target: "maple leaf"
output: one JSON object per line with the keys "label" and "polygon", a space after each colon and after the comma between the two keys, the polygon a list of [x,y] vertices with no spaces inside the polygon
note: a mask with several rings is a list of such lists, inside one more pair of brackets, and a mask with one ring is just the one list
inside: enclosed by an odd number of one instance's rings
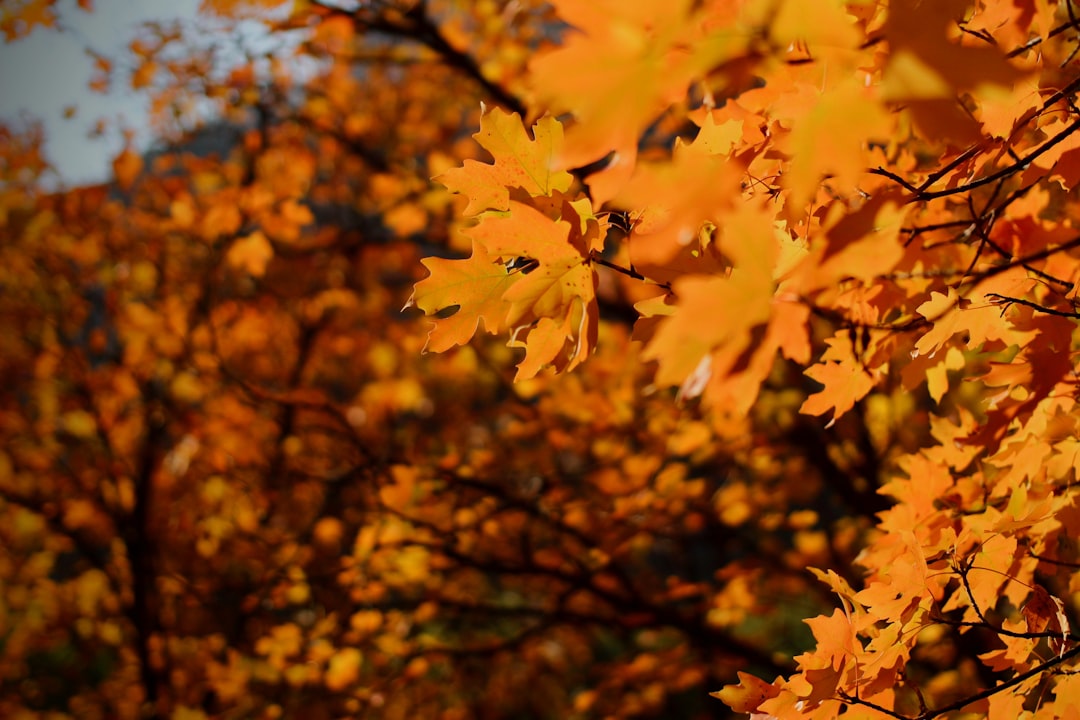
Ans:
{"label": "maple leaf", "polygon": [[766,11],[770,14],[768,25],[769,34],[781,47],[804,41],[812,52],[819,51],[823,48],[854,48],[861,40],[861,34],[853,23],[854,18],[845,11],[844,3],[839,0],[826,0],[811,4],[797,0],[782,0],[778,3],[759,3],[759,12]]}
{"label": "maple leaf", "polygon": [[[580,225],[562,219],[552,220],[533,207],[511,200],[507,213],[484,213],[478,225],[465,231],[492,256],[506,259],[525,258],[537,261],[534,267],[516,274],[517,280],[501,297],[506,303],[506,324],[515,330],[514,344],[527,347],[527,360],[519,369],[519,378],[532,377],[541,365],[550,362],[562,352],[563,340],[572,339],[566,365],[573,367],[588,355],[595,342],[598,317],[595,292],[595,274],[589,261],[586,236],[582,235]],[[576,217],[576,209],[569,202],[563,208],[570,217]],[[522,332],[536,320],[550,320],[535,328]]]}
{"label": "maple leaf", "polygon": [[1031,633],[1051,632],[1056,634],[1050,643],[1059,656],[1063,654],[1067,648],[1067,643],[1070,630],[1070,625],[1065,610],[1064,603],[1059,599],[1051,595],[1040,585],[1033,585],[1031,596],[1022,608],[1022,614],[1027,625],[1027,631]]}
{"label": "maple leaf", "polygon": [[533,128],[533,138],[529,137],[517,113],[508,113],[498,108],[483,112],[480,123],[480,130],[472,136],[492,155],[493,163],[489,164],[466,159],[462,167],[451,169],[435,178],[453,192],[465,195],[468,199],[465,215],[475,215],[484,210],[509,210],[509,189],[521,188],[534,197],[568,191],[574,177],[564,170],[556,169],[555,164],[563,142],[562,125],[554,118],[546,116],[537,121]]}
{"label": "maple leaf", "polygon": [[928,595],[927,582],[927,564],[923,553],[911,530],[901,530],[898,535],[900,541],[897,545],[898,551],[901,547],[908,552],[900,554],[890,565],[881,567],[880,579],[869,581],[864,589],[857,593],[856,598],[874,616],[878,618],[902,617],[911,605],[922,600]]}
{"label": "maple leaf", "polygon": [[972,47],[959,45],[950,38],[949,26],[962,16],[968,4],[967,0],[945,0],[928,5],[920,0],[892,0],[884,29],[890,40],[891,54],[884,78],[884,87],[891,100],[908,100],[951,97],[960,92],[969,91],[986,84],[1009,87],[1024,76],[1023,72],[1009,64],[997,48],[983,44]]}
{"label": "maple leaf", "polygon": [[[661,107],[660,96],[683,89],[688,79],[672,73],[672,59],[667,45],[653,41],[658,36],[670,43],[675,39],[670,32],[684,22],[689,2],[680,0],[666,8],[609,0],[584,4],[562,0],[553,3],[560,16],[573,28],[557,49],[534,60],[530,68],[534,83],[543,96],[562,110],[571,109],[589,135],[577,141],[581,149],[570,156],[569,164],[582,164],[597,159],[613,148],[626,149],[635,145],[638,131]],[[632,104],[611,102],[612,97],[633,100]],[[606,48],[603,54],[595,53],[597,46]]]}
{"label": "maple leaf", "polygon": [[525,273],[513,291],[504,297],[510,302],[509,321],[513,324],[531,312],[539,316],[550,317],[560,313],[573,298],[591,295],[592,273],[586,257],[569,242],[570,225],[562,221],[551,221],[528,206],[519,206],[508,216],[486,216],[478,226],[466,232],[495,256],[505,258],[523,257],[538,261],[539,265]]}
{"label": "maple leaf", "polygon": [[[1007,139],[1022,118],[1030,117],[1042,105],[1037,79],[1030,78],[1016,83],[1013,89],[992,94],[982,99],[979,105],[978,118],[985,133],[991,137]],[[1041,164],[1047,161],[1040,157]],[[1056,160],[1049,161],[1051,165],[1055,164]]]}
{"label": "maple leaf", "polygon": [[535,58],[530,65],[530,76],[539,97],[556,111],[570,111],[577,121],[569,130],[561,161],[566,168],[584,165],[615,151],[608,170],[596,175],[613,174],[618,179],[604,178],[592,193],[598,203],[613,198],[636,164],[638,135],[659,112],[683,97],[694,74],[715,68],[723,61],[737,56],[746,45],[747,35],[737,32],[711,33],[706,41],[694,42],[709,22],[709,8],[699,10],[688,0],[678,0],[662,4],[605,0],[583,3],[572,0],[557,0],[554,4],[559,15],[573,28],[553,51]]}
{"label": "maple leaf", "polygon": [[[818,644],[817,651],[813,655],[820,659],[827,659],[833,668],[840,671],[853,655],[858,644],[851,617],[841,609],[837,609],[829,616],[822,615],[815,618],[810,618],[803,620],[810,628]],[[805,655],[800,657],[809,657]]]}
{"label": "maple leaf", "polygon": [[805,374],[823,385],[823,389],[807,398],[799,409],[801,413],[818,416],[833,410],[830,426],[847,412],[873,388],[875,381],[860,361],[851,355],[850,348],[845,347],[845,339],[833,337],[826,341],[830,347],[821,361],[806,370]]}
{"label": "maple leaf", "polygon": [[[917,307],[917,312],[934,324],[917,340],[915,348],[917,353],[933,355],[955,335],[962,333],[967,334],[966,345],[972,348],[991,346],[1028,345],[1034,334],[1027,328],[1013,324],[1007,314],[992,302],[976,303],[961,297],[950,287],[945,295],[937,292],[931,293],[931,299]],[[981,281],[972,294],[987,297],[1021,297],[1029,292],[1033,281],[1022,267],[1014,267]]]}
{"label": "maple leaf", "polygon": [[805,115],[788,120],[792,126],[791,134],[781,146],[791,156],[791,169],[784,176],[784,182],[791,190],[791,202],[799,207],[812,199],[823,176],[834,175],[840,188],[854,188],[867,166],[868,145],[873,140],[888,137],[892,130],[893,121],[871,88],[867,88],[853,77],[821,93]]}
{"label": "maple leaf", "polygon": [[887,193],[881,193],[852,212],[846,212],[841,206],[833,206],[823,223],[823,232],[812,238],[808,254],[794,262],[785,287],[800,294],[808,294],[823,289],[834,289],[839,282],[850,279],[871,283],[877,278],[893,269],[903,256],[904,249],[900,239],[900,229],[904,211],[895,197]]}
{"label": "maple leaf", "polygon": [[526,357],[518,366],[515,382],[536,376],[545,366],[553,365],[558,372],[572,369],[585,360],[590,349],[595,346],[598,328],[597,319],[578,303],[560,320],[554,318],[542,317],[532,326],[520,329],[511,339],[510,346],[526,348]]}
{"label": "maple leaf", "polygon": [[[1066,708],[1070,708],[1075,707],[1075,698],[1080,697],[1080,675],[1070,673],[1056,676],[1054,687],[1054,693],[1059,703],[1063,703]],[[1069,711],[1065,710],[1064,714]]]}
{"label": "maple leaf", "polygon": [[884,31],[890,42],[890,56],[884,71],[882,88],[886,101],[905,103],[923,133],[928,137],[970,141],[979,138],[979,125],[954,101],[961,93],[983,93],[988,86],[1007,89],[1024,76],[1023,72],[1009,64],[998,48],[982,44],[974,47],[958,45],[950,36],[950,27],[969,5],[968,0],[946,0],[929,4],[918,0],[895,0],[890,3]]}
{"label": "maple leaf", "polygon": [[482,244],[474,243],[470,258],[458,260],[428,258],[421,261],[429,271],[429,276],[415,285],[413,293],[403,309],[415,306],[429,316],[450,311],[450,315],[435,320],[424,348],[424,352],[442,352],[454,346],[468,342],[477,331],[482,321],[487,332],[494,334],[505,329],[506,309],[502,302],[503,294],[522,276],[509,273],[505,265],[500,263],[486,251]]}
{"label": "maple leaf", "polygon": [[725,373],[751,344],[755,330],[766,327],[772,315],[774,286],[773,272],[779,252],[778,238],[769,215],[758,203],[747,203],[736,207],[724,216],[723,233],[717,245],[734,266],[725,276],[685,275],[675,280],[671,288],[675,298],[675,309],[661,321],[646,348],[643,357],[658,360],[657,382],[669,385],[680,385],[702,363],[702,358],[716,349],[721,349],[726,360],[723,366],[713,366],[711,373]]}
{"label": "maple leaf", "polygon": [[748,673],[737,671],[739,683],[724,686],[721,690],[709,694],[721,700],[737,713],[755,713],[762,702],[779,694],[779,689],[772,684],[764,681]]}
{"label": "maple leaf", "polygon": [[690,145],[677,143],[671,162],[642,163],[615,200],[616,204],[636,210],[640,218],[631,237],[630,250],[635,266],[646,268],[668,265],[678,253],[692,242],[705,222],[710,221],[719,227],[725,227],[727,212],[741,212],[730,207],[740,199],[740,184],[745,170],[737,160],[721,161],[722,155],[714,155],[711,151],[726,144],[712,132],[706,132]]}

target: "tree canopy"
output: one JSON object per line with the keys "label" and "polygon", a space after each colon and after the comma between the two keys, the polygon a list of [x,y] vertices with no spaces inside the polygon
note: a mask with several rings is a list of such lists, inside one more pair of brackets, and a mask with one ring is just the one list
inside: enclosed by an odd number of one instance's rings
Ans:
{"label": "tree canopy", "polygon": [[[202,27],[149,23],[120,58],[95,57],[100,77],[147,94],[159,143],[148,154],[126,147],[102,185],[55,189],[40,127],[0,126],[0,369],[0,715],[17,718],[710,718],[1071,718],[1080,697],[1080,533],[1076,284],[1079,280],[1080,10],[1069,0],[551,0],[204,1]],[[50,0],[24,0],[0,11],[7,43],[55,25],[64,9]]]}

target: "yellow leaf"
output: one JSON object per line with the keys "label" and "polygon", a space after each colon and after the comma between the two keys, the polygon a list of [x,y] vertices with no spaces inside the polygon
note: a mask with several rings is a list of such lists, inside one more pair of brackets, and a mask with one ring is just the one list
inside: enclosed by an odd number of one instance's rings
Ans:
{"label": "yellow leaf", "polygon": [[951,90],[949,84],[939,71],[914,53],[906,50],[900,50],[890,57],[889,69],[884,86],[886,98],[905,98],[909,100],[923,100],[947,97]]}
{"label": "yellow leaf", "polygon": [[82,410],[75,410],[63,414],[60,419],[61,426],[64,431],[73,436],[80,439],[88,439],[94,436],[97,430],[97,424],[92,414]]}
{"label": "yellow leaf", "polygon": [[190,372],[183,372],[176,375],[171,384],[170,389],[173,396],[178,401],[191,404],[200,401],[204,395],[204,389],[203,385],[196,375]]}
{"label": "yellow leaf", "polygon": [[355,683],[359,678],[362,656],[361,652],[354,648],[344,648],[331,658],[323,679],[326,686],[329,690],[338,692]]}
{"label": "yellow leaf", "polygon": [[[830,425],[842,415],[852,409],[857,401],[863,398],[873,387],[875,383],[872,377],[857,359],[848,354],[839,361],[824,361],[810,367],[804,373],[823,385],[823,389],[807,398],[800,408],[801,413],[818,416],[833,409],[833,416]],[[835,339],[831,337],[827,342]]]}
{"label": "yellow leaf", "polygon": [[739,680],[739,684],[727,685],[721,690],[709,694],[721,700],[737,713],[753,713],[757,711],[759,705],[766,700],[779,694],[779,690],[771,684],[749,674],[738,670],[737,675]]}
{"label": "yellow leaf", "polygon": [[421,261],[429,271],[429,277],[415,285],[414,292],[405,307],[416,306],[428,315],[440,315],[434,322],[424,348],[424,352],[442,352],[452,347],[469,341],[478,330],[482,321],[487,332],[494,334],[504,329],[505,307],[502,302],[502,296],[522,275],[508,273],[506,267],[498,262],[478,243],[474,243],[471,257],[461,260],[448,260],[440,258],[428,258]]}
{"label": "yellow leaf", "polygon": [[464,213],[471,216],[488,209],[505,210],[509,208],[509,188],[521,188],[534,197],[568,190],[574,178],[567,171],[555,169],[554,164],[562,144],[563,133],[561,124],[550,116],[543,117],[533,126],[533,139],[529,138],[517,113],[509,113],[495,108],[481,116],[481,129],[473,136],[493,157],[494,162],[489,164],[467,159],[462,168],[454,168],[435,178],[453,192],[464,194],[470,199]]}
{"label": "yellow leaf", "polygon": [[813,198],[823,176],[833,175],[843,191],[854,187],[868,165],[868,146],[871,141],[889,137],[893,125],[891,117],[875,96],[874,89],[861,86],[853,76],[845,82],[823,93],[813,107],[805,116],[794,121],[788,151],[791,158],[790,171],[784,175],[785,184],[791,189],[791,204],[801,207]]}
{"label": "yellow leaf", "polygon": [[259,277],[265,274],[266,268],[274,254],[273,248],[266,236],[260,231],[255,231],[249,235],[236,241],[230,248],[226,255],[226,262],[231,266],[241,269],[254,276]]}
{"label": "yellow leaf", "polygon": [[351,616],[349,623],[350,628],[358,633],[365,635],[370,634],[381,627],[383,621],[383,617],[381,612],[374,610],[361,610]]}
{"label": "yellow leaf", "polygon": [[743,136],[744,119],[728,119],[717,123],[715,111],[706,114],[698,134],[694,140],[693,146],[711,155],[728,155]]}
{"label": "yellow leaf", "polygon": [[963,16],[969,4],[966,0],[939,0],[935,2],[920,0],[891,0],[884,32],[889,39],[892,50],[883,78],[884,91],[889,101],[906,101],[920,99],[952,99],[957,95],[985,84],[1009,87],[1023,76],[1023,72],[1009,63],[1000,49],[990,44],[963,46],[952,39],[950,30],[957,18]]}
{"label": "yellow leaf", "polygon": [[400,237],[407,237],[412,234],[421,232],[428,226],[429,220],[428,213],[421,207],[413,203],[403,203],[386,212],[382,221]]}
{"label": "yellow leaf", "polygon": [[[755,331],[768,324],[772,313],[773,270],[780,249],[767,209],[759,205],[745,204],[725,217],[721,247],[735,265],[728,276],[684,275],[673,282],[673,293],[677,299],[675,312],[660,322],[656,333],[645,349],[643,359],[658,361],[657,381],[664,385],[681,385],[701,364],[704,357],[719,348],[731,364],[753,343]],[[724,374],[730,369],[730,364],[723,367],[710,367],[704,375],[714,372]]]}
{"label": "yellow leaf", "polygon": [[170,216],[178,228],[189,228],[194,224],[195,218],[195,207],[192,198],[188,195],[184,195],[172,201],[169,207]]}

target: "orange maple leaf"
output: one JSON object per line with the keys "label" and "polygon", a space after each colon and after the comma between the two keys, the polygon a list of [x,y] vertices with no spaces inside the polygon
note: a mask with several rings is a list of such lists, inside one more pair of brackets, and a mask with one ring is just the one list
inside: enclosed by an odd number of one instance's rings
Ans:
{"label": "orange maple leaf", "polygon": [[875,279],[892,270],[903,257],[904,249],[899,233],[905,210],[893,195],[882,193],[855,210],[847,214],[837,205],[826,219],[824,232],[811,241],[808,256],[798,261],[791,273],[788,286],[792,291],[804,294],[835,287],[841,281],[851,279],[872,283]]}
{"label": "orange maple leaf", "polygon": [[833,414],[830,426],[845,413],[852,409],[857,401],[866,396],[875,384],[874,379],[860,361],[851,355],[850,348],[845,348],[842,340],[834,337],[825,340],[830,346],[821,362],[812,366],[805,371],[806,375],[822,384],[824,388],[806,399],[800,409],[801,413],[818,416],[832,410]]}
{"label": "orange maple leaf", "polygon": [[769,36],[780,46],[789,46],[793,43],[803,42],[809,45],[809,51],[814,52],[826,47],[851,49],[864,39],[854,24],[854,18],[848,13],[841,0],[821,0],[810,4],[802,0],[785,0],[779,3],[761,4],[761,10],[771,14],[768,28]]}
{"label": "orange maple leaf", "polygon": [[1023,76],[1023,72],[1009,64],[1000,50],[991,45],[961,46],[951,39],[950,27],[958,17],[962,17],[969,3],[965,0],[941,0],[932,4],[918,0],[891,0],[884,30],[891,45],[891,55],[884,74],[884,88],[890,100],[903,101],[952,98],[961,92],[973,90],[981,85],[990,84],[1008,88]]}
{"label": "orange maple leaf", "polygon": [[543,117],[533,126],[533,138],[529,137],[517,113],[507,113],[497,107],[482,114],[480,130],[472,136],[494,157],[491,164],[465,159],[463,167],[451,169],[435,178],[453,192],[465,195],[468,199],[465,215],[475,215],[484,210],[509,210],[509,189],[521,188],[534,197],[568,191],[574,177],[566,171],[555,169],[554,163],[563,143],[562,125],[552,117]]}
{"label": "orange maple leaf", "polygon": [[721,690],[709,694],[721,700],[736,713],[755,713],[762,702],[779,694],[779,689],[773,685],[745,672],[737,671],[739,683],[724,686]]}
{"label": "orange maple leaf", "polygon": [[530,64],[530,75],[540,100],[550,103],[553,112],[570,111],[577,122],[569,129],[561,163],[565,168],[584,165],[615,151],[608,168],[590,177],[594,200],[599,203],[611,199],[635,167],[639,134],[665,107],[683,98],[694,75],[714,69],[724,61],[737,56],[744,50],[748,37],[737,33],[713,33],[707,41],[700,40],[713,8],[700,8],[688,0],[660,3],[626,2],[622,0],[595,0],[585,3],[574,0],[555,0],[556,11],[574,29],[568,32],[557,49],[539,57]]}
{"label": "orange maple leaf", "polygon": [[563,319],[541,318],[533,325],[514,335],[509,344],[514,347],[523,347],[526,351],[525,359],[518,365],[515,381],[527,379],[535,376],[545,367],[550,365],[560,372],[571,369],[583,361],[597,341],[597,318],[579,301],[575,301]]}
{"label": "orange maple leaf", "polygon": [[869,144],[872,140],[890,137],[894,121],[882,105],[873,88],[867,88],[853,77],[822,93],[803,116],[791,120],[792,131],[784,144],[791,159],[789,172],[783,175],[784,184],[791,189],[791,203],[802,207],[815,196],[823,175],[834,175],[835,183],[845,190],[855,187],[869,163]]}
{"label": "orange maple leaf", "polygon": [[509,260],[520,257],[536,260],[540,265],[523,274],[518,287],[505,298],[512,302],[509,312],[509,321],[512,325],[531,312],[543,317],[552,317],[560,313],[572,298],[591,295],[592,273],[587,256],[570,242],[570,225],[563,220],[553,221],[531,206],[511,200],[509,213],[503,214],[485,214],[478,225],[464,232],[484,246],[491,256]]}
{"label": "orange maple leaf", "polygon": [[453,311],[450,315],[436,319],[428,337],[424,352],[442,352],[454,346],[466,343],[473,337],[482,321],[487,332],[494,334],[505,328],[506,309],[502,297],[506,290],[519,280],[522,275],[509,273],[505,265],[499,263],[478,243],[474,243],[471,256],[467,259],[451,260],[439,258],[428,258],[421,261],[429,271],[429,277],[416,284],[412,295],[403,309],[415,306],[430,316]]}
{"label": "orange maple leaf", "polygon": [[[773,316],[776,262],[780,254],[779,237],[767,208],[759,203],[742,203],[724,213],[719,237],[709,243],[734,266],[727,274],[686,274],[673,281],[674,309],[653,303],[638,305],[643,312],[669,316],[659,320],[642,358],[658,360],[657,381],[665,385],[681,385],[680,397],[692,397],[704,393],[706,403],[721,401],[745,408],[751,403],[778,347],[775,337],[770,337],[768,329]],[[785,328],[798,333],[792,321],[796,316],[783,311]],[[729,380],[737,383],[738,387],[728,386]]]}
{"label": "orange maple leaf", "polygon": [[[485,213],[478,225],[466,232],[492,256],[510,260],[521,258],[537,261],[534,266],[517,274],[520,279],[503,294],[507,325],[516,329],[512,344],[527,347],[527,361],[519,369],[519,378],[534,376],[542,365],[554,361],[564,350],[564,342],[572,341],[562,366],[573,367],[586,357],[595,343],[598,320],[595,290],[596,277],[589,260],[586,236],[567,220],[552,220],[531,206],[510,200],[508,213]],[[568,202],[563,208],[572,218],[576,213],[576,209]],[[542,322],[536,328],[528,329],[537,319]]]}
{"label": "orange maple leaf", "polygon": [[890,44],[890,56],[884,71],[882,89],[885,100],[904,103],[924,136],[937,139],[946,138],[968,141],[977,139],[980,135],[978,123],[962,110],[956,98],[963,93],[979,95],[987,88],[1009,88],[1025,74],[1008,63],[1000,49],[991,45],[963,46],[954,42],[950,30],[956,18],[963,16],[969,4],[966,0],[940,0],[931,4],[919,0],[892,0],[884,30]]}
{"label": "orange maple leaf", "polygon": [[741,163],[710,152],[718,146],[723,149],[722,137],[717,138],[718,133],[712,131],[702,134],[692,145],[677,143],[671,161],[642,163],[615,200],[620,206],[633,209],[641,216],[630,239],[631,256],[636,267],[649,269],[670,263],[677,254],[693,240],[706,220],[723,227],[728,223],[724,213],[730,212],[733,204],[740,209],[741,184],[745,169]]}

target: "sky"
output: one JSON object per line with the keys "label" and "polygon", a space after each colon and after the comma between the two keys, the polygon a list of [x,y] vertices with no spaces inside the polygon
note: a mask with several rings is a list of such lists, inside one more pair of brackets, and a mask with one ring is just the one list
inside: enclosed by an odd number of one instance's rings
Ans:
{"label": "sky", "polygon": [[[57,7],[61,30],[38,27],[27,37],[10,43],[0,40],[0,122],[18,125],[37,118],[44,123],[46,136],[46,156],[58,172],[60,184],[69,186],[103,181],[111,169],[111,159],[123,146],[122,127],[136,130],[136,145],[141,148],[147,147],[152,139],[149,133],[145,99],[130,91],[125,73],[121,69],[107,95],[88,90],[94,63],[86,53],[87,48],[113,59],[123,67],[128,47],[142,21],[154,20],[190,22],[196,15],[200,0],[95,0],[93,13],[86,13],[77,7],[75,0],[59,0]],[[109,128],[103,137],[92,139],[87,137],[100,118],[106,120]],[[71,119],[64,118],[64,108],[73,105],[78,108]]]}

